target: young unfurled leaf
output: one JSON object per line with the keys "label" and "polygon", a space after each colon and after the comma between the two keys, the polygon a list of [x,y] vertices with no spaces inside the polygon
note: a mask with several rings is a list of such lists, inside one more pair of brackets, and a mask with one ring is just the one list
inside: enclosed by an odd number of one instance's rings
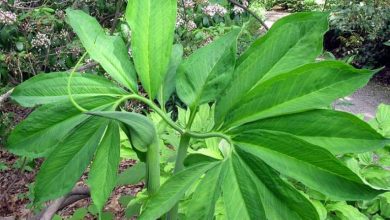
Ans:
{"label": "young unfurled leaf", "polygon": [[167,72],[169,61],[171,54],[175,24],[177,4],[177,0],[130,0],[128,4],[125,17],[130,26],[132,33],[131,45],[133,57],[136,69],[144,88],[152,99],[156,97]]}
{"label": "young unfurled leaf", "polygon": [[118,36],[111,36],[107,35],[96,19],[92,17],[80,10],[67,9],[66,11],[68,23],[69,23],[92,59],[96,60],[107,72],[112,78],[135,93],[137,93],[137,80],[135,71],[128,54],[128,50],[122,39]]}

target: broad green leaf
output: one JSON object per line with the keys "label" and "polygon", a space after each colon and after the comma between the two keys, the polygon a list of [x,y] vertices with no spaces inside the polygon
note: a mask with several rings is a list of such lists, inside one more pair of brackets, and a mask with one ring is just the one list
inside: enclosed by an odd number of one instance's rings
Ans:
{"label": "broad green leaf", "polygon": [[322,53],[323,36],[328,28],[327,13],[311,12],[309,13],[298,13],[287,16],[277,21],[265,35],[252,44],[248,50],[238,59],[232,82],[218,100],[216,110],[216,123],[220,126],[225,115],[236,105],[242,102],[242,98],[255,86],[260,82],[273,77],[282,73],[290,71],[304,64],[314,62],[315,58]]}
{"label": "broad green leaf", "polygon": [[373,186],[379,188],[383,189],[390,190],[390,170],[380,167],[382,166],[370,165],[372,166],[367,166],[361,169],[360,172],[363,178],[369,183]]}
{"label": "broad green leaf", "polygon": [[75,32],[86,49],[91,58],[98,62],[112,78],[135,93],[137,93],[137,79],[133,64],[131,62],[128,54],[128,50],[123,40],[118,36],[111,36],[107,35],[96,19],[79,10],[66,9],[67,19],[74,32]]}
{"label": "broad green leaf", "polygon": [[364,184],[360,177],[349,169],[336,158],[331,153],[325,149],[309,143],[290,135],[281,133],[275,134],[271,132],[264,131],[260,133],[256,132],[246,132],[234,138],[233,140],[238,148],[248,153],[255,155],[272,167],[283,174],[289,176],[298,180],[309,187],[322,193],[335,200],[365,200],[372,199],[382,192],[378,190],[375,190]]}
{"label": "broad green leaf", "polygon": [[178,70],[176,85],[177,93],[181,100],[193,109],[201,104],[216,100],[220,94],[230,82],[232,78],[235,65],[237,46],[237,39],[240,29],[235,29],[204,47],[197,50],[185,60],[183,61]]}
{"label": "broad green leaf", "polygon": [[148,147],[154,140],[156,136],[156,129],[153,123],[146,117],[140,114],[129,112],[105,111],[95,111],[93,112],[88,112],[88,114],[99,116],[120,121],[126,125],[129,131],[131,139],[132,145],[140,151],[142,152],[146,152]]}
{"label": "broad green leaf", "polygon": [[136,69],[143,87],[152,99],[155,98],[164,80],[166,75],[171,54],[176,19],[177,1],[175,0],[130,0],[128,4],[125,17],[130,26],[132,33],[131,45],[133,57]]}
{"label": "broad green leaf", "polygon": [[378,126],[381,131],[382,131],[383,135],[390,138],[390,105],[381,104],[380,106],[379,104],[378,110],[376,116],[376,121],[378,122]]}
{"label": "broad green leaf", "polygon": [[36,203],[40,203],[63,195],[70,191],[76,182],[81,176],[89,164],[107,127],[107,120],[100,118],[93,118],[93,117],[78,126],[65,138],[59,143],[57,148],[52,152],[42,165],[36,179],[36,184],[34,190]]}
{"label": "broad green leaf", "polygon": [[[40,107],[33,112],[23,121],[17,125],[9,137],[7,145],[8,150],[16,154],[31,157],[39,157],[46,156],[54,149],[58,146],[60,141],[70,132],[74,130],[76,126],[90,118],[91,116],[84,114],[74,107],[68,99],[63,101],[49,104]],[[116,99],[111,97],[88,97],[75,100],[85,108],[98,110],[111,109]]]}
{"label": "broad green leaf", "polygon": [[212,168],[218,164],[216,163],[201,163],[190,167],[176,174],[167,180],[160,188],[158,192],[154,195],[150,197],[145,206],[144,210],[141,214],[139,218],[141,220],[158,219],[162,215],[170,210],[182,197],[188,188],[208,170]]}
{"label": "broad green leaf", "polygon": [[159,100],[160,105],[164,105],[173,93],[175,90],[176,83],[177,69],[181,62],[182,62],[183,52],[183,46],[180,44],[175,44],[172,49],[172,53],[169,64],[167,73],[165,77],[164,83],[161,86],[158,97],[158,102]]}
{"label": "broad green leaf", "polygon": [[381,215],[385,218],[390,218],[390,192],[388,192],[381,195],[380,196],[380,205]]}
{"label": "broad green leaf", "polygon": [[117,176],[118,168],[120,160],[120,144],[119,127],[118,122],[112,121],[108,125],[104,135],[100,143],[90,170],[88,184],[91,190],[91,196],[94,203],[98,209],[100,214],[101,214],[104,205],[111,194],[113,189],[116,185]]}
{"label": "broad green leaf", "polygon": [[258,158],[239,149],[238,153],[233,153],[230,164],[231,165],[230,172],[226,177],[223,188],[223,192],[226,209],[228,215],[228,219],[305,219],[309,220],[320,219],[315,208],[307,198],[293,187],[281,179],[276,171],[271,168]]}
{"label": "broad green leaf", "polygon": [[199,220],[208,219],[213,219],[214,215],[215,206],[218,199],[221,193],[221,186],[224,180],[226,173],[226,166],[222,163],[221,163],[208,171],[198,185],[190,201],[188,210],[186,214],[186,218],[192,220],[201,219]]}
{"label": "broad green leaf", "polygon": [[[25,107],[33,107],[37,105],[57,102],[67,100],[69,100],[68,91],[67,89],[69,73],[60,73],[40,74],[24,82],[15,88],[11,96],[11,98],[20,104]],[[78,98],[102,96],[116,97],[126,94],[126,92],[105,78],[89,74],[81,74],[77,73],[72,77],[71,84],[71,91],[73,98]]]}
{"label": "broad green leaf", "polygon": [[326,207],[328,211],[335,213],[336,216],[341,220],[368,220],[369,218],[359,211],[359,210],[352,206],[344,202],[337,202],[339,203],[335,203],[327,205]]}
{"label": "broad green leaf", "polygon": [[366,123],[357,117],[348,113],[329,110],[315,110],[263,119],[240,126],[234,129],[229,133],[234,134],[239,134],[245,131],[255,131],[261,133],[261,130],[273,131],[287,133],[291,134],[310,143],[323,147],[327,149],[334,154],[354,153],[358,153],[375,150],[385,145],[386,139],[379,134]]}
{"label": "broad green leaf", "polygon": [[[360,70],[338,61],[324,61],[324,62],[308,64],[273,78],[257,85],[247,92],[245,96],[241,98],[239,103],[232,108],[225,114],[224,121],[224,128],[231,126],[239,125],[244,123],[275,116],[295,113],[317,108],[321,108],[329,106],[335,99],[346,96],[367,83],[374,72],[369,70]],[[217,120],[221,121],[220,117],[224,115],[218,114]],[[219,109],[216,109],[216,116]]]}
{"label": "broad green leaf", "polygon": [[127,185],[131,185],[136,184],[143,180],[144,179],[146,174],[145,171],[146,171],[146,167],[145,163],[139,162],[138,163],[130,167],[119,174],[117,182],[117,186]]}

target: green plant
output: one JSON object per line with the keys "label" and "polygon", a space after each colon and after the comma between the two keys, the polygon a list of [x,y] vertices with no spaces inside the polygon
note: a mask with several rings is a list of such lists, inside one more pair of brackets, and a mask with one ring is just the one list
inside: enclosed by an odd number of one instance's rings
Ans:
{"label": "green plant", "polygon": [[[242,56],[236,57],[236,42],[241,30],[237,28],[197,51],[180,63],[180,46],[172,46],[176,11],[176,1],[139,0],[129,2],[126,17],[132,31],[131,45],[134,64],[128,58],[126,46],[120,37],[108,36],[95,19],[78,10],[67,10],[68,21],[91,57],[99,63],[116,83],[92,74],[66,73],[40,74],[15,88],[11,98],[20,104],[29,107],[40,105],[27,119],[17,126],[9,138],[8,149],[16,154],[34,157],[47,157],[37,177],[34,192],[35,203],[40,203],[68,193],[93,159],[88,181],[93,201],[100,212],[117,181],[117,168],[120,160],[121,130],[126,133],[133,150],[145,165],[140,176],[145,175],[147,190],[128,203],[129,214],[142,210],[139,219],[176,218],[183,216],[188,219],[213,219],[214,215],[231,219],[320,219],[316,206],[287,180],[292,178],[309,188],[319,191],[334,200],[352,200],[371,199],[385,191],[365,184],[361,178],[336,158],[336,154],[370,151],[384,146],[389,141],[363,121],[351,114],[324,109],[335,99],[349,94],[366,84],[374,72],[369,70],[358,70],[344,63],[335,61],[314,62],[322,52],[323,33],[328,29],[327,13],[299,13],[284,18],[275,23],[266,35],[254,42]],[[163,108],[174,90],[187,107],[176,122]],[[137,100],[149,106],[152,111],[148,116],[121,110],[122,103],[128,100]],[[166,145],[176,153],[173,173],[160,179],[165,173],[161,172],[160,159],[165,162]],[[137,83],[137,75],[148,96],[140,96]]]}
{"label": "green plant", "polygon": [[354,56],[354,64],[359,66],[376,67],[380,67],[388,64],[389,57],[388,52],[384,43],[390,39],[390,9],[388,1],[376,1],[366,0],[364,1],[342,1],[335,3],[332,7],[332,13],[330,20],[331,29],[333,29],[333,38],[335,39],[330,48],[338,57]]}

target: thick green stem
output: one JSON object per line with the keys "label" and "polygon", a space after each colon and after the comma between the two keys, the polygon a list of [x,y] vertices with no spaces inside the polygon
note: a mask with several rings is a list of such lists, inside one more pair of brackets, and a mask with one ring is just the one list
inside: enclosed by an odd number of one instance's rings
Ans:
{"label": "thick green stem", "polygon": [[184,161],[187,155],[187,151],[189,146],[189,143],[191,138],[192,137],[187,134],[181,135],[180,142],[176,158],[176,162],[174,170],[174,174],[175,173],[179,172],[184,169]]}
{"label": "thick green stem", "polygon": [[147,177],[146,182],[147,188],[149,195],[154,195],[158,190],[160,186],[160,161],[159,142],[157,136],[151,145],[150,145],[148,150],[146,154],[146,165]]}
{"label": "thick green stem", "polygon": [[[184,161],[187,155],[187,151],[189,146],[189,143],[191,138],[192,137],[187,134],[183,134],[180,139],[180,142],[177,154],[175,166],[174,170],[174,174],[175,174],[183,170],[184,168]],[[167,216],[167,220],[177,220],[178,216],[179,204],[178,206],[178,202],[168,213]]]}

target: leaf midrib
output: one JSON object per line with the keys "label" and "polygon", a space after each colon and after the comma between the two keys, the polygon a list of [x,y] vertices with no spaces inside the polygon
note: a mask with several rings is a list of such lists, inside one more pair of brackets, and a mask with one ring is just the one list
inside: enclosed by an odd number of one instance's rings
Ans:
{"label": "leaf midrib", "polygon": [[[352,179],[346,178],[343,175],[333,172],[322,167],[316,166],[315,165],[305,161],[301,160],[300,159],[278,151],[274,150],[270,148],[259,145],[255,145],[251,143],[241,142],[237,142],[240,143],[241,143],[249,145],[254,148],[260,147],[267,151],[272,152],[270,153],[275,152],[272,154],[282,155],[287,157],[291,159],[291,160],[298,161],[298,162],[306,164],[317,169],[321,170],[326,173],[333,174],[338,177],[344,179],[351,181],[355,183],[361,184],[363,183],[356,180],[357,179]],[[245,148],[239,147],[243,150],[248,153],[252,154],[252,155],[257,157],[258,156],[253,153],[244,149]],[[341,163],[340,165],[342,165]]]}

